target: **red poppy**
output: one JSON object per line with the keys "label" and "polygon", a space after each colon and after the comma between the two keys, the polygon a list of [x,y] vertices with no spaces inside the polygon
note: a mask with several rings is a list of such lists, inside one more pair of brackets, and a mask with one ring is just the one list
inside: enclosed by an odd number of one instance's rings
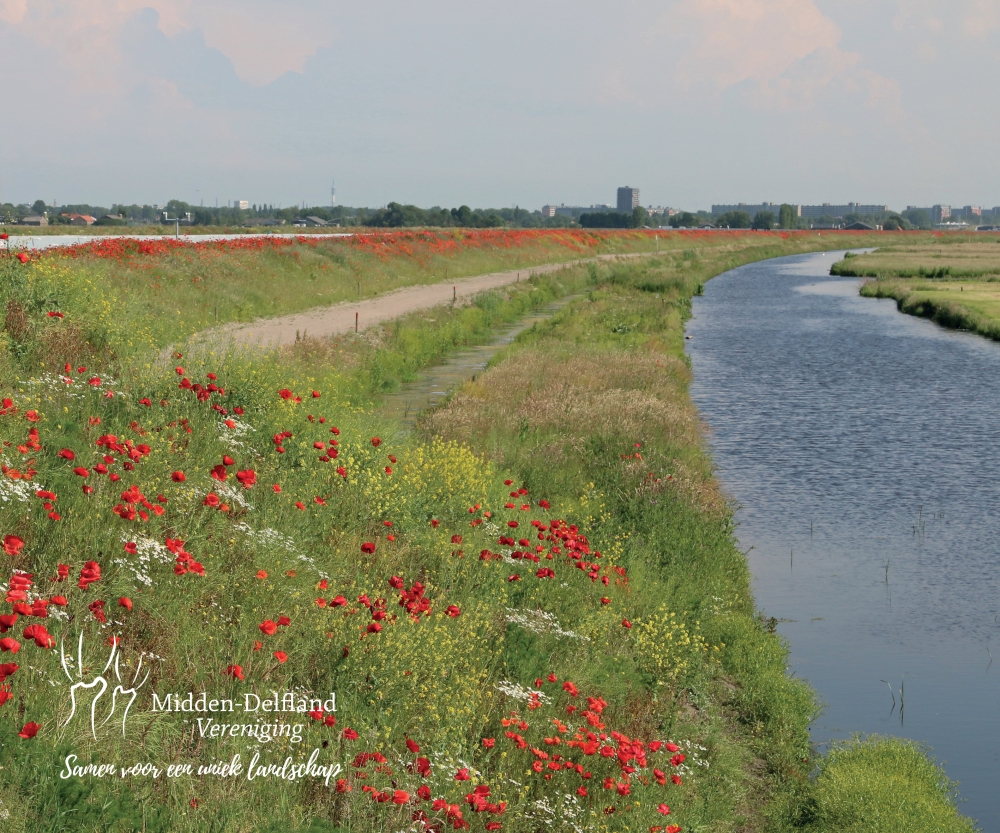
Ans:
{"label": "red poppy", "polygon": [[75,460],[75,453],[71,450],[66,448],[62,448],[57,454],[58,457],[71,461]]}
{"label": "red poppy", "polygon": [[283,615],[280,616],[277,624],[280,626],[286,626],[290,625],[291,621],[288,616]]}
{"label": "red poppy", "polygon": [[118,599],[118,604],[122,607],[129,611],[131,611],[133,607],[133,604],[131,599],[127,597],[122,597]]}
{"label": "red poppy", "polygon": [[446,610],[446,612],[449,617],[456,618],[461,614],[460,608],[454,605],[450,605]]}
{"label": "red poppy", "polygon": [[278,662],[282,664],[286,662],[288,658],[287,654],[283,651],[278,651],[274,652],[274,656],[278,661]]}
{"label": "red poppy", "polygon": [[256,484],[258,478],[254,470],[244,470],[242,471],[238,471],[236,476],[238,481],[242,484],[245,489],[249,489]]}
{"label": "red poppy", "polygon": [[406,741],[406,745],[408,749],[411,753],[416,754],[420,751],[420,747],[416,742],[411,739],[407,738]]}
{"label": "red poppy", "polygon": [[7,700],[12,699],[13,695],[9,686],[10,685],[2,685],[0,688],[0,706],[2,706]]}
{"label": "red poppy", "polygon": [[366,542],[361,545],[361,551],[366,554],[373,554],[376,548],[374,542]]}
{"label": "red poppy", "polygon": [[671,811],[669,806],[664,803],[660,803],[656,808],[657,812],[663,815],[669,815]]}
{"label": "red poppy", "polygon": [[24,545],[24,540],[18,536],[12,534],[4,536],[3,543],[4,551],[11,556],[17,556]]}
{"label": "red poppy", "polygon": [[263,571],[262,569],[257,571],[256,578],[259,579],[264,579],[268,578],[268,574],[264,569]]}
{"label": "red poppy", "polygon": [[29,262],[29,257],[25,254],[20,252],[16,254],[17,259],[23,264]]}
{"label": "red poppy", "polygon": [[276,623],[269,619],[259,624],[259,628],[264,634],[270,636],[276,633],[278,626]]}
{"label": "red poppy", "polygon": [[632,625],[632,623],[627,619],[623,619],[621,623],[623,627],[627,629],[631,629]]}
{"label": "red poppy", "polygon": [[470,778],[468,768],[460,768],[454,776],[454,780],[459,781],[466,781]]}
{"label": "red poppy", "polygon": [[278,395],[285,400],[291,400],[294,395],[291,390],[287,389],[282,389],[278,391]]}
{"label": "red poppy", "polygon": [[84,467],[75,467],[73,470],[74,474],[84,478],[88,477],[90,472]]}
{"label": "red poppy", "polygon": [[344,729],[343,733],[343,737],[347,740],[356,740],[358,737],[358,733],[350,727]]}
{"label": "red poppy", "polygon": [[30,722],[25,724],[21,731],[17,735],[23,739],[30,739],[35,737],[41,727],[38,723]]}

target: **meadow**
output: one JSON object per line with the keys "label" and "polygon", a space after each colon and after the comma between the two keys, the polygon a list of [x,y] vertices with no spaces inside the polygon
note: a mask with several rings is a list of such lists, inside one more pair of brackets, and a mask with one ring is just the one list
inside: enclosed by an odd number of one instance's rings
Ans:
{"label": "meadow", "polygon": [[[6,563],[0,583],[0,819],[9,831],[534,830],[966,830],[941,771],[918,749],[899,741],[858,742],[817,763],[806,730],[818,707],[811,690],[786,674],[787,648],[754,608],[746,561],[736,546],[731,508],[715,482],[687,387],[690,375],[681,347],[691,298],[711,275],[752,259],[866,242],[854,235],[684,234],[644,242],[627,234],[603,236],[600,246],[664,246],[660,254],[636,263],[584,264],[456,306],[415,314],[369,333],[299,343],[279,353],[187,353],[182,339],[198,322],[164,330],[148,300],[152,277],[204,259],[226,264],[215,293],[241,292],[238,264],[287,256],[290,264],[342,254],[342,243],[276,252],[157,250],[119,255],[0,257],[5,317],[0,369],[0,530]],[[545,325],[526,333],[487,371],[409,433],[379,414],[376,395],[531,307],[587,285],[596,287]],[[485,256],[479,246],[440,253],[432,271],[406,233],[383,236],[366,256],[388,276],[479,268],[480,257],[519,257],[515,240]],[[165,710],[163,701],[194,704],[205,693],[202,711]],[[156,360],[165,342],[176,345],[169,368]],[[524,247],[563,247],[557,240],[528,240]]]}
{"label": "meadow", "polygon": [[871,278],[861,286],[861,294],[867,297],[894,299],[902,312],[932,319],[943,326],[973,331],[995,340],[1000,339],[1000,241],[995,234],[951,235],[931,245],[892,245],[874,252],[846,258],[833,266],[832,274]]}

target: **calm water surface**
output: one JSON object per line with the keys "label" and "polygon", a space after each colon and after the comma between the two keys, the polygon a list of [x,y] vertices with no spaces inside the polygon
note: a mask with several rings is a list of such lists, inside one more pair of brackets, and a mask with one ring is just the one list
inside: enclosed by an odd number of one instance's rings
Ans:
{"label": "calm water surface", "polygon": [[854,732],[892,734],[927,742],[960,786],[963,812],[977,818],[985,831],[1000,832],[1000,717],[998,713],[1000,657],[1000,345],[899,313],[892,301],[860,298],[857,281],[830,277],[827,270],[842,252],[780,259],[747,266],[712,279],[695,303],[687,344],[694,368],[693,398],[711,429],[710,440],[720,479],[740,508],[738,537],[754,571],[756,600],[790,641],[793,673],[810,681],[827,707],[812,730],[816,742],[847,738]]}

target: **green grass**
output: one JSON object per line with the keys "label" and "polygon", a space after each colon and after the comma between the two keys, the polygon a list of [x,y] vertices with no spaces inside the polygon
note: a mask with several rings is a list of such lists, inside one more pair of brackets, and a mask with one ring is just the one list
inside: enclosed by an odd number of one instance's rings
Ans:
{"label": "green grass", "polygon": [[331,366],[350,376],[357,389],[371,395],[396,391],[401,384],[415,380],[420,370],[439,363],[452,352],[489,341],[498,327],[517,321],[531,310],[584,288],[593,281],[592,272],[584,266],[568,266],[558,271],[540,275],[506,287],[481,293],[466,303],[441,305],[409,314],[369,329],[360,334],[350,333],[331,338],[304,338],[283,351],[284,361],[297,367]]}
{"label": "green grass", "polygon": [[968,330],[995,340],[1000,339],[1000,240],[992,234],[961,234],[940,239],[932,244],[904,244],[881,248],[871,253],[846,257],[831,267],[831,274],[868,278],[859,291],[866,297],[894,299],[901,312],[930,319],[945,327]]}
{"label": "green grass", "polygon": [[[647,706],[667,727],[711,750],[714,769],[701,777],[696,801],[685,807],[689,825],[744,825],[743,829],[874,830],[973,829],[970,821],[960,818],[941,771],[914,745],[899,740],[858,743],[821,760],[818,778],[807,728],[818,712],[812,690],[787,675],[788,646],[756,617],[746,562],[736,546],[730,509],[718,493],[687,392],[689,377],[683,357],[682,331],[699,278],[679,279],[670,260],[619,267],[602,276],[602,287],[524,335],[446,405],[423,418],[423,434],[467,441],[494,463],[520,472],[528,488],[580,503],[604,538],[622,542],[615,558],[638,584],[630,603],[647,618],[662,604],[698,625],[710,645],[724,645],[718,660],[678,679],[667,702]],[[642,675],[619,682],[617,697],[644,701]]]}
{"label": "green grass", "polygon": [[291,242],[259,237],[225,244],[124,243],[117,241],[85,247],[73,258],[56,251],[42,254],[30,271],[33,294],[51,308],[85,310],[92,325],[86,334],[91,342],[103,336],[106,346],[124,356],[136,351],[178,343],[197,332],[218,325],[300,312],[315,307],[372,297],[407,286],[444,282],[496,271],[516,270],[605,254],[652,251],[657,241],[645,233],[437,231],[432,237],[420,232],[365,235],[359,237]]}
{"label": "green grass", "polygon": [[[674,821],[689,830],[775,830],[820,805],[807,730],[816,702],[808,687],[786,675],[787,648],[756,616],[746,561],[735,546],[731,513],[715,482],[690,400],[682,332],[692,295],[712,275],[741,262],[843,244],[843,239],[749,235],[700,239],[678,235],[646,264],[613,263],[576,268],[483,296],[472,305],[415,314],[364,337],[300,344],[280,354],[185,354],[164,371],[146,339],[129,341],[121,319],[142,325],[142,305],[123,297],[106,312],[87,292],[116,298],[92,273],[81,284],[41,263],[5,263],[0,273],[6,325],[0,376],[16,410],[0,416],[2,455],[0,534],[24,538],[24,549],[6,558],[2,582],[17,568],[33,575],[32,595],[64,594],[70,617],[22,618],[10,633],[22,643],[9,701],[0,706],[0,815],[11,832],[74,830],[255,831],[264,829],[373,831],[409,827],[418,808],[443,823],[444,812],[414,798],[418,785],[463,810],[477,830],[493,815],[472,813],[465,797],[477,783],[491,785],[491,800],[507,802],[502,829],[518,833],[553,827],[548,807],[571,813],[585,830],[644,830]],[[86,635],[85,664],[99,665],[110,633],[119,636],[127,674],[143,652],[157,693],[207,690],[221,697],[277,691],[338,692],[336,727],[303,718],[304,745],[282,740],[261,747],[268,759],[302,761],[311,749],[345,765],[346,793],[315,783],[194,778],[67,780],[58,777],[66,753],[106,762],[202,763],[251,752],[246,742],[205,740],[181,717],[151,713],[148,694],[138,701],[125,731],[105,729],[95,743],[80,720],[68,724],[67,686],[57,655],[22,636],[26,622],[45,624],[58,641]],[[464,344],[479,342],[523,311],[589,282],[601,287],[524,336],[485,374],[425,422],[426,435],[412,435],[378,413],[372,399]],[[602,785],[625,778],[615,760],[549,743],[566,723],[586,727],[584,704],[611,734],[676,742],[688,759],[675,764],[660,750],[631,779],[628,797]],[[412,622],[400,606],[396,577],[423,584],[432,613]],[[532,747],[584,762],[594,778],[532,769]],[[127,521],[114,511],[134,483],[164,513]],[[206,574],[176,573],[165,539],[180,539]],[[547,700],[532,709],[502,681],[533,690],[538,677]],[[407,805],[372,801],[361,787],[409,792]],[[433,765],[430,777],[420,778],[405,739],[415,740]],[[211,372],[224,391],[199,400],[180,380],[207,384]],[[83,590],[76,581],[90,559],[101,564],[101,579]],[[385,766],[349,766],[359,752],[384,753]],[[496,556],[542,546],[538,562]],[[265,637],[258,625],[285,615],[291,622]],[[236,472],[253,470],[258,482],[248,490],[235,483]],[[29,720],[42,726],[33,740],[16,735]],[[127,552],[125,541],[140,542],[148,562]],[[453,776],[465,764],[478,773],[467,783]],[[119,482],[97,471],[106,454]],[[350,601],[345,607],[318,606],[338,594]],[[93,612],[95,600],[105,601],[106,627]],[[507,731],[523,733],[529,748],[520,750]],[[55,582],[59,564],[69,564],[69,581]],[[596,566],[577,570],[567,551]],[[218,495],[225,509],[205,504],[206,493]],[[47,509],[35,489],[56,493]],[[226,672],[234,663],[243,667],[242,682]],[[656,785],[652,767],[666,772],[666,785]],[[128,441],[138,456],[112,450]],[[527,543],[501,544],[506,533]]]}
{"label": "green grass", "polygon": [[982,233],[971,233],[940,235],[928,242],[928,235],[921,233],[907,233],[904,237],[869,253],[849,256],[832,267],[831,274],[856,277],[889,278],[971,278],[1000,277],[1000,239],[996,234]]}
{"label": "green grass", "polygon": [[955,833],[973,833],[975,825],[955,812],[955,789],[924,747],[904,739],[874,736],[849,742],[834,747],[823,760],[808,805],[808,819],[802,829],[811,833],[932,833],[945,830]]}
{"label": "green grass", "polygon": [[890,298],[896,301],[899,310],[907,314],[928,318],[945,327],[971,331],[994,340],[1000,340],[1000,284],[970,280],[956,281],[929,281],[884,278],[865,282],[859,291],[864,297],[881,298]]}

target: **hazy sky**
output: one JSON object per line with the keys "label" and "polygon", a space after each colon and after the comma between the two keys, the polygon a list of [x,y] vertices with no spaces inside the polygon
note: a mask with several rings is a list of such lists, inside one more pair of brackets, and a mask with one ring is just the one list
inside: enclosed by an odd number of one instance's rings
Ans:
{"label": "hazy sky", "polygon": [[640,187],[643,204],[697,209],[727,201],[874,202],[901,208],[908,204],[1000,204],[1000,0],[539,0],[484,4],[446,0],[364,3],[335,0],[0,0],[0,201],[163,202],[172,197],[213,205],[233,198],[280,204],[327,204],[332,178],[341,204],[375,206],[394,200],[424,205],[525,206],[613,202],[618,185]]}

